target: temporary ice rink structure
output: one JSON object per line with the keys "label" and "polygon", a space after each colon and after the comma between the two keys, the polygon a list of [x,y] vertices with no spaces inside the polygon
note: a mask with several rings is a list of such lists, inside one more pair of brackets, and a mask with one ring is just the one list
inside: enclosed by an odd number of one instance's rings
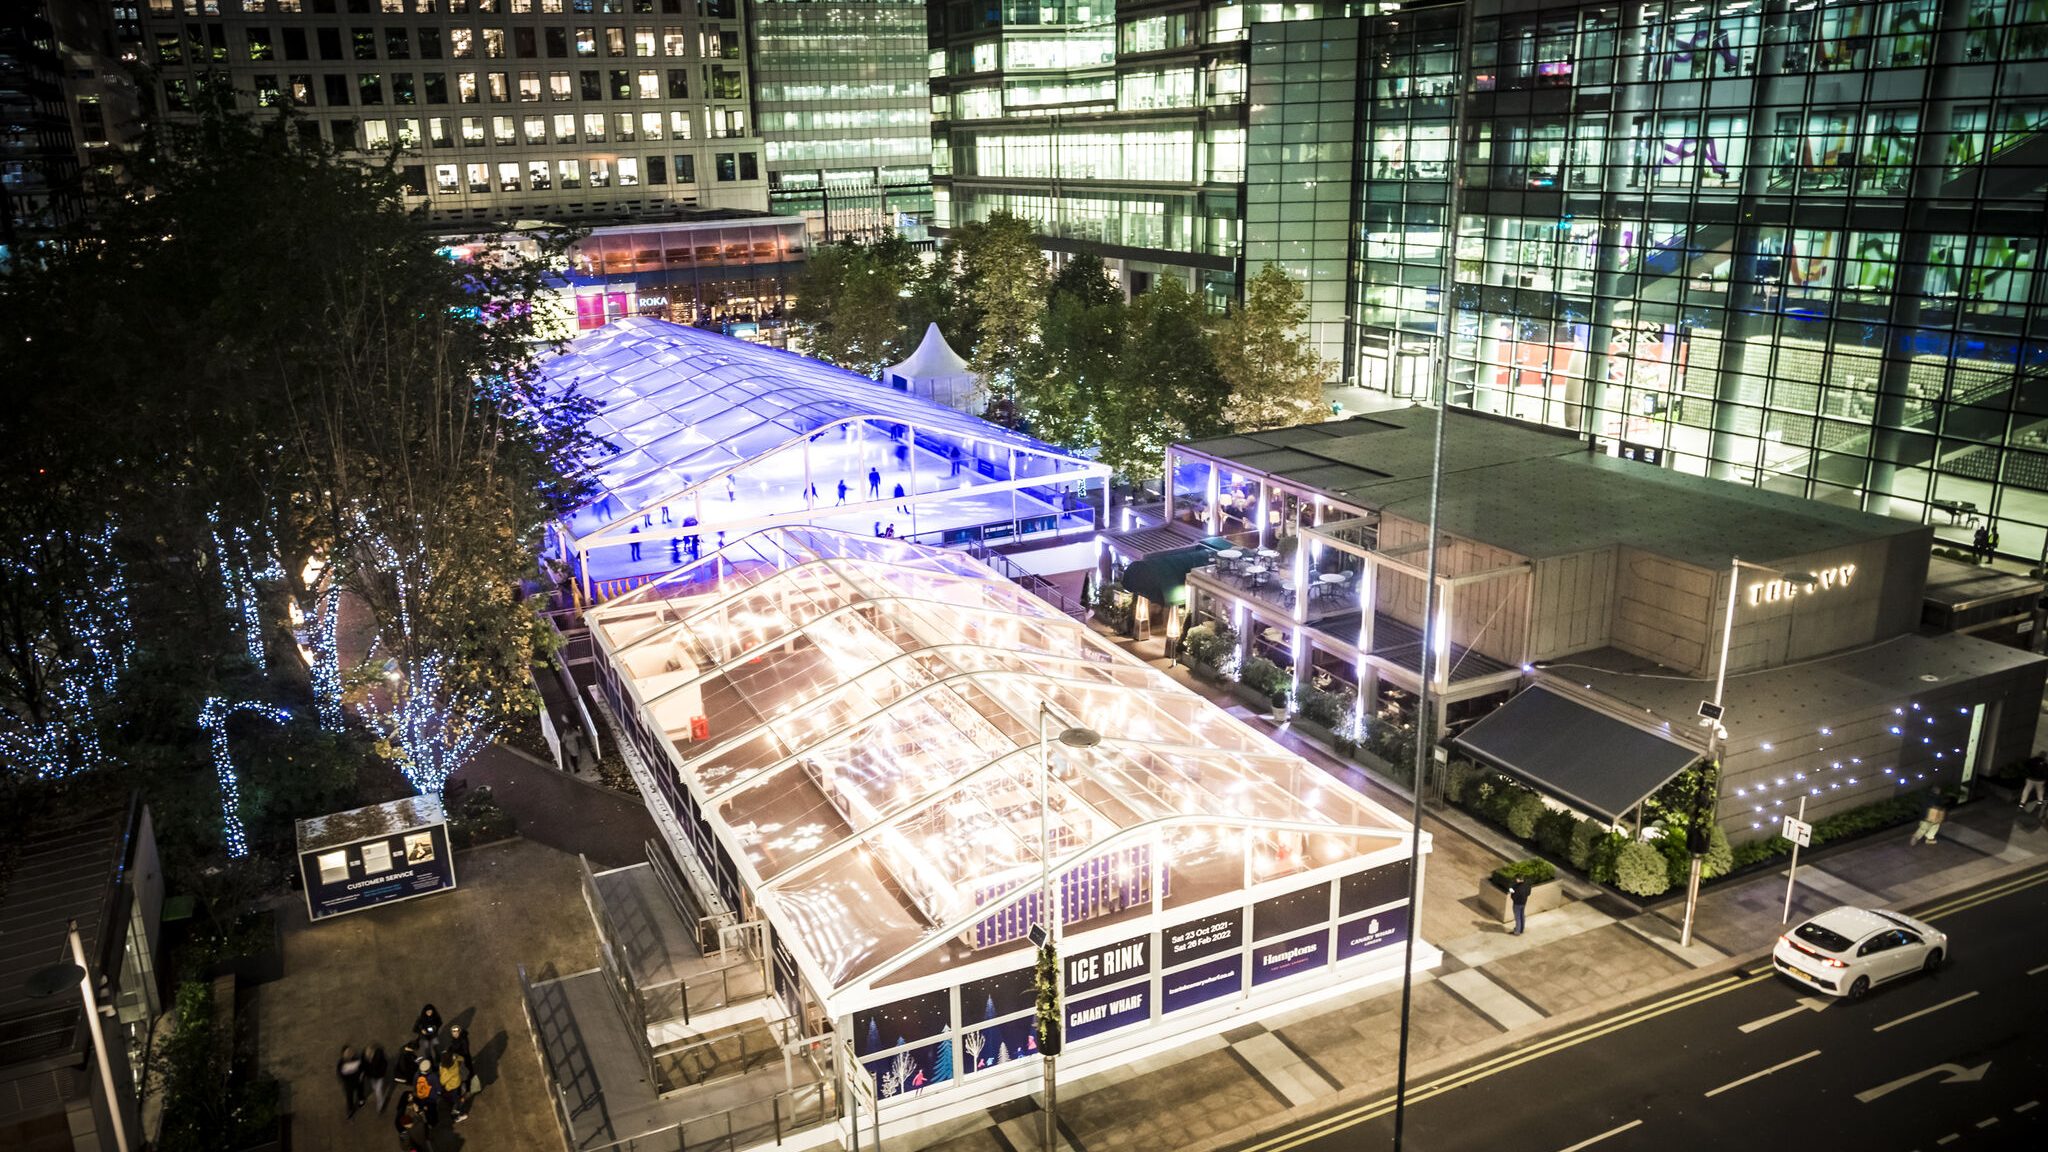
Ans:
{"label": "temporary ice rink structure", "polygon": [[590,428],[619,451],[592,459],[600,495],[557,524],[553,549],[577,571],[587,597],[602,600],[764,525],[811,522],[853,533],[948,543],[1093,529],[1092,511],[1080,497],[1085,484],[1105,480],[1109,469],[1021,434],[811,359],[673,323],[634,317],[579,338],[540,369],[558,389],[574,389],[600,406]]}
{"label": "temporary ice rink structure", "polygon": [[[1353,988],[1398,977],[1413,919],[1408,905],[1411,828],[1396,815],[958,551],[809,526],[764,529],[589,611],[601,695],[649,806],[699,904],[756,927],[772,960],[774,1009],[830,1060],[820,1070],[844,1100],[878,1100],[881,1129],[901,1132],[1031,1092],[1038,1072],[1031,941],[1049,875],[1056,889],[1067,1030],[1061,1069],[1076,1077]],[[1079,726],[1100,735],[1092,748],[1068,747],[1057,736]],[[1416,940],[1417,966],[1436,964],[1438,951]]]}

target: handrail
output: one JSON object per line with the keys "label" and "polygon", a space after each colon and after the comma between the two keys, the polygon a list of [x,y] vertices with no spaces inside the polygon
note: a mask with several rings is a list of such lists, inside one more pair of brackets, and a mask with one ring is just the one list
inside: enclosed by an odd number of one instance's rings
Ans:
{"label": "handrail", "polygon": [[1054,607],[1069,617],[1085,622],[1089,615],[1088,607],[1065,593],[1049,581],[1024,569],[1001,554],[988,549],[985,542],[976,541],[969,544],[967,551],[970,555],[994,568],[998,573]]}

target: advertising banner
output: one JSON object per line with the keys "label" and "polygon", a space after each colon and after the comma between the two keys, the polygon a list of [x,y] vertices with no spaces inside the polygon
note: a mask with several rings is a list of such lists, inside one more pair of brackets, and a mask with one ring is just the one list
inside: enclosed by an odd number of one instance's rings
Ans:
{"label": "advertising banner", "polygon": [[301,866],[310,917],[313,921],[448,889],[457,885],[446,823],[394,832],[388,835],[301,854]]}
{"label": "advertising banner", "polygon": [[1070,1043],[1088,1038],[1121,1027],[1150,1020],[1149,987],[1144,983],[1082,999],[1066,1001],[1065,1040]]}
{"label": "advertising banner", "polygon": [[1325,926],[1311,932],[1255,946],[1252,957],[1252,983],[1258,985],[1321,967],[1329,961],[1329,929]]}
{"label": "advertising banner", "polygon": [[1337,940],[1337,959],[1342,960],[1365,954],[1370,951],[1403,942],[1406,938],[1409,920],[1407,907],[1403,905],[1339,924]]}
{"label": "advertising banner", "polygon": [[1220,998],[1237,995],[1242,989],[1242,957],[1235,954],[1167,974],[1162,979],[1162,1011],[1168,1014]]}
{"label": "advertising banner", "polygon": [[1062,991],[1067,997],[1144,975],[1150,972],[1150,934],[1100,948],[1066,957]]}
{"label": "advertising banner", "polygon": [[1167,928],[1163,931],[1159,965],[1166,969],[1238,949],[1242,943],[1242,910],[1233,910]]}
{"label": "advertising banner", "polygon": [[1348,917],[1370,910],[1384,907],[1407,899],[1410,871],[1408,860],[1403,859],[1344,877],[1339,881],[1339,917]]}

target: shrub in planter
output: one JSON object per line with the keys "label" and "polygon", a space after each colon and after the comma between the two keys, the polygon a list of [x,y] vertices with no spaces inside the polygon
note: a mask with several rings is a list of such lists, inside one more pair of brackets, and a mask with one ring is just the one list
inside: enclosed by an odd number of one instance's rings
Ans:
{"label": "shrub in planter", "polygon": [[1182,637],[1182,654],[1190,664],[1214,672],[1230,672],[1229,664],[1235,654],[1238,637],[1232,628],[1214,621],[1206,621],[1187,630]]}
{"label": "shrub in planter", "polygon": [[1533,840],[1538,822],[1550,809],[1536,793],[1519,789],[1517,794],[1509,805],[1502,819],[1503,826],[1518,839]]}
{"label": "shrub in planter", "polygon": [[1483,802],[1482,814],[1495,824],[1505,826],[1508,815],[1524,791],[1516,785],[1503,779],[1486,796]]}
{"label": "shrub in planter", "polygon": [[1702,863],[1702,876],[1707,879],[1713,879],[1727,874],[1733,868],[1733,850],[1724,832],[1716,825],[1709,829],[1709,844]]}
{"label": "shrub in planter", "polygon": [[1640,840],[1627,842],[1619,851],[1614,862],[1614,884],[1624,892],[1640,897],[1653,897],[1661,894],[1671,888],[1666,859],[1657,846]]}
{"label": "shrub in planter", "polygon": [[1665,861],[1669,887],[1685,886],[1689,881],[1691,858],[1686,846],[1684,833],[1666,826],[1652,842]]}
{"label": "shrub in planter", "polygon": [[1494,870],[1490,877],[1495,886],[1507,890],[1517,878],[1526,879],[1532,886],[1550,881],[1556,878],[1555,868],[1548,861],[1537,858],[1530,858],[1512,862]]}
{"label": "shrub in planter", "polygon": [[1732,868],[1739,869],[1789,854],[1792,842],[1781,836],[1773,836],[1762,840],[1748,842],[1734,849],[1732,855]]}
{"label": "shrub in planter", "polygon": [[1445,800],[1449,803],[1463,807],[1479,770],[1476,766],[1467,761],[1453,758],[1446,766],[1444,785]]}
{"label": "shrub in planter", "polygon": [[1611,884],[1615,883],[1618,857],[1623,848],[1632,841],[1620,832],[1607,831],[1603,833],[1595,842],[1590,854],[1587,871],[1589,878],[1596,882]]}
{"label": "shrub in planter", "polygon": [[1284,717],[1288,707],[1288,696],[1284,690],[1276,690],[1268,693],[1268,701],[1273,714],[1277,718]]}
{"label": "shrub in planter", "polygon": [[1334,693],[1311,688],[1303,693],[1300,705],[1300,711],[1303,718],[1335,733],[1348,718],[1351,710],[1351,696],[1347,693]]}
{"label": "shrub in planter", "polygon": [[1590,872],[1595,850],[1600,841],[1610,833],[1608,827],[1595,819],[1589,817],[1578,820],[1572,827],[1568,844],[1565,854],[1568,861],[1573,867],[1583,872]]}
{"label": "shrub in planter", "polygon": [[1277,690],[1285,690],[1285,675],[1278,665],[1262,656],[1254,656],[1244,662],[1239,674],[1240,683],[1262,696],[1269,698]]}
{"label": "shrub in planter", "polygon": [[1577,821],[1570,813],[1546,807],[1534,825],[1534,839],[1542,851],[1551,856],[1567,858]]}

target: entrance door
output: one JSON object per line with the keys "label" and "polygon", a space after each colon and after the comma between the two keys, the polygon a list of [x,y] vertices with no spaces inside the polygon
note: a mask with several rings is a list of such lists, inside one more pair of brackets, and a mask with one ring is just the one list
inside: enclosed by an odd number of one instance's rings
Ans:
{"label": "entrance door", "polygon": [[1970,730],[1959,782],[1964,800],[1968,797],[1969,787],[1980,765],[1988,765],[1994,750],[1995,741],[1992,735],[1995,731],[1998,703],[1974,705],[1971,713]]}

